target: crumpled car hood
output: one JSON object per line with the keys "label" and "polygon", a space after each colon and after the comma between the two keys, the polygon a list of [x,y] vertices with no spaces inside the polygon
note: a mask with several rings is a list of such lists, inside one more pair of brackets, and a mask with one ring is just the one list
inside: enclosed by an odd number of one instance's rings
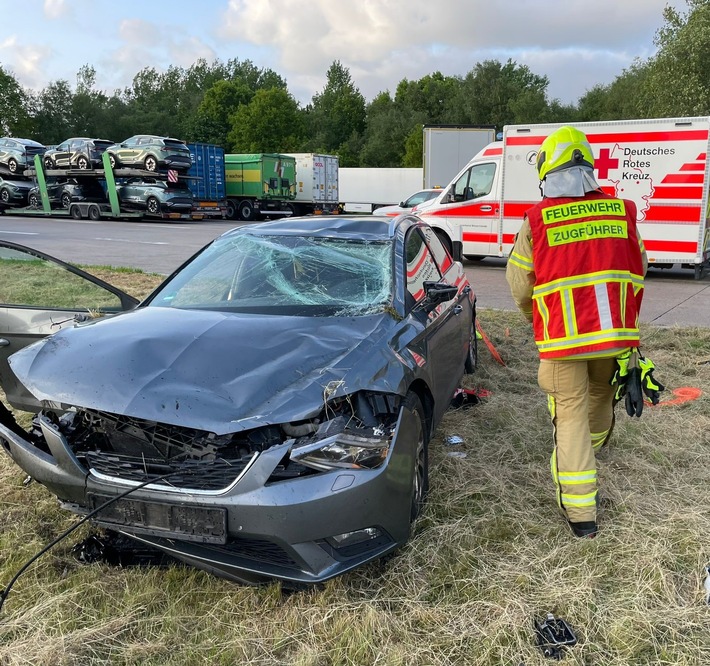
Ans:
{"label": "crumpled car hood", "polygon": [[187,310],[154,307],[139,309],[122,315],[63,330],[14,354],[9,361],[16,376],[39,400],[56,402],[223,434],[249,429],[260,425],[298,420],[312,416],[323,406],[325,388],[331,382],[343,382],[337,393],[348,393],[364,388],[401,394],[405,368],[386,343],[400,325],[388,314],[348,317],[288,317]]}

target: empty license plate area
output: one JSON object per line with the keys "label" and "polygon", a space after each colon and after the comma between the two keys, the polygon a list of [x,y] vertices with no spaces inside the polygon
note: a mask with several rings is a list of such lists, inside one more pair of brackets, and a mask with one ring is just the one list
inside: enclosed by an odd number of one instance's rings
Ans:
{"label": "empty license plate area", "polygon": [[[227,536],[226,519],[226,508],[198,507],[152,502],[123,498],[105,507],[93,520],[103,524],[131,527],[131,531],[164,537],[203,543],[225,544]],[[107,496],[89,495],[92,511],[111,498]]]}

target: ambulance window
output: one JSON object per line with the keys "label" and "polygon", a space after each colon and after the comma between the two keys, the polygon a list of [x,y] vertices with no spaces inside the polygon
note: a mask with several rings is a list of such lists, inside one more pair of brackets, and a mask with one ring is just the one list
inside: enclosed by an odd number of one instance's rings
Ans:
{"label": "ambulance window", "polygon": [[471,170],[470,186],[473,191],[473,198],[477,198],[489,194],[492,188],[496,167],[495,163],[487,163],[473,166]]}
{"label": "ambulance window", "polygon": [[416,228],[410,231],[406,244],[406,275],[407,301],[410,306],[422,300],[425,296],[424,287],[424,281],[439,281],[441,276],[434,259],[422,235]]}

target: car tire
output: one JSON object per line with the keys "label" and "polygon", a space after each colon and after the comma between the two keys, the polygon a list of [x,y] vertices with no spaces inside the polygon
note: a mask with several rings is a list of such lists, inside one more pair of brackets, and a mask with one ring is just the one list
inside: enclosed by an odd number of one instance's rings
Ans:
{"label": "car tire", "polygon": [[467,254],[463,256],[468,260],[473,261],[481,261],[485,259],[485,255],[471,255]]}
{"label": "car tire", "polygon": [[83,215],[80,206],[76,205],[74,205],[70,207],[70,215],[72,219],[78,220],[83,219]]}
{"label": "car tire", "polygon": [[148,155],[145,159],[144,163],[144,167],[146,171],[152,172],[156,172],[158,169],[158,162],[156,158],[152,155]]}
{"label": "car tire", "polygon": [[108,157],[109,163],[110,165],[113,170],[117,169],[120,165],[118,159],[115,155],[111,154],[110,153]]}
{"label": "car tire", "polygon": [[418,428],[415,438],[414,466],[412,472],[412,487],[410,517],[410,523],[413,523],[423,510],[429,488],[428,441],[428,433],[424,409],[420,399],[416,393],[409,391],[402,405],[402,409],[414,414]]}
{"label": "car tire", "polygon": [[70,206],[72,202],[72,196],[65,192],[61,195],[60,202],[61,208],[65,209],[69,209]]}
{"label": "car tire", "polygon": [[99,221],[101,217],[101,213],[98,205],[94,204],[89,206],[87,214],[90,220],[95,221]]}
{"label": "car tire", "polygon": [[9,191],[5,188],[3,188],[0,192],[0,199],[3,203],[8,204],[10,201],[10,195]]}
{"label": "car tire", "polygon": [[81,170],[90,170],[91,166],[89,159],[84,155],[80,155],[77,159],[77,168]]}
{"label": "car tire", "polygon": [[28,205],[33,208],[39,208],[41,204],[41,201],[39,195],[35,193],[33,193],[29,195],[28,200]]}
{"label": "car tire", "polygon": [[51,170],[55,169],[55,165],[53,160],[51,158],[47,157],[48,158],[44,158],[43,162],[44,162],[45,169],[50,170]]}
{"label": "car tire", "polygon": [[476,369],[478,362],[478,338],[477,333],[475,308],[474,308],[471,325],[470,339],[464,367],[466,374],[472,374]]}
{"label": "car tire", "polygon": [[252,202],[247,200],[242,202],[239,206],[239,216],[241,220],[246,221],[253,221],[256,217],[256,212]]}
{"label": "car tire", "polygon": [[153,215],[158,215],[160,212],[160,204],[158,200],[154,197],[149,197],[146,203],[147,212]]}
{"label": "car tire", "polygon": [[14,158],[10,158],[8,161],[7,166],[8,164],[8,169],[12,174],[16,174],[18,169],[18,163]]}

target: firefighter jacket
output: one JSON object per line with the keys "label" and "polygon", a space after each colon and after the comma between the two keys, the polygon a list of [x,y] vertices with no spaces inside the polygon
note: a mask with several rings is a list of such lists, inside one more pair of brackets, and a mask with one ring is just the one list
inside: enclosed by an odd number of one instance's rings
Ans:
{"label": "firefighter jacket", "polygon": [[548,198],[527,211],[525,220],[509,258],[506,273],[513,297],[521,311],[532,321],[535,339],[541,358],[590,358],[616,355],[624,349],[639,346],[638,321],[647,262],[643,244],[636,227],[636,206],[632,201],[614,198],[598,191],[581,197]]}

